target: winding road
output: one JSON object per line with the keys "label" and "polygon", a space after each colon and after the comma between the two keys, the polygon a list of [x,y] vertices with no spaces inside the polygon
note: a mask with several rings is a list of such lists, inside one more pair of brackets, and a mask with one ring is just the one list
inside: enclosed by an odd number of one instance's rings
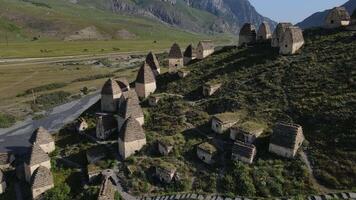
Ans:
{"label": "winding road", "polygon": [[30,145],[28,141],[33,131],[41,125],[52,133],[59,130],[65,125],[73,121],[77,118],[86,110],[91,106],[97,102],[100,98],[99,91],[78,100],[73,101],[56,107],[47,113],[43,119],[35,120],[29,118],[24,121],[16,123],[15,125],[9,128],[4,129],[0,129],[0,152],[6,152],[10,151],[16,154],[20,154],[25,153]]}

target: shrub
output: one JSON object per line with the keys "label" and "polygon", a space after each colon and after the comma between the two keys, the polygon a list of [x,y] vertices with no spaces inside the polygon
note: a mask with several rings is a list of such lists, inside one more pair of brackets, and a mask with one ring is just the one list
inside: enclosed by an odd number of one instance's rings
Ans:
{"label": "shrub", "polygon": [[67,184],[63,183],[63,184],[58,185],[53,188],[49,190],[45,193],[44,198],[46,200],[66,200],[71,199],[70,195],[70,188]]}
{"label": "shrub", "polygon": [[15,125],[16,120],[14,116],[10,115],[11,114],[0,113],[0,128],[7,128],[13,125],[14,123]]}

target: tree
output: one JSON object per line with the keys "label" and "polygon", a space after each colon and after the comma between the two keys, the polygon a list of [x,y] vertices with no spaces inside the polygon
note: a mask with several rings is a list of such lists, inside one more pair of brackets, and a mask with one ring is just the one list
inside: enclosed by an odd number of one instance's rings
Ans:
{"label": "tree", "polygon": [[70,195],[69,197],[70,192],[70,188],[67,184],[63,183],[65,184],[61,184],[49,190],[45,193],[44,198],[46,200],[66,200],[70,199]]}

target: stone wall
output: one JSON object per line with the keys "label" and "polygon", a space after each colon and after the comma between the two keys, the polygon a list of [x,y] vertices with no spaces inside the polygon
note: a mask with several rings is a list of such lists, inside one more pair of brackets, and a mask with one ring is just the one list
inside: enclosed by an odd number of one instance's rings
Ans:
{"label": "stone wall", "polygon": [[104,112],[117,112],[119,100],[121,96],[121,94],[116,94],[118,95],[102,95],[101,98],[101,111]]}
{"label": "stone wall", "polygon": [[335,28],[343,26],[348,26],[350,23],[350,21],[342,21],[340,18],[340,16],[338,16],[337,12],[334,12],[330,13],[327,17],[325,21],[325,27],[328,28]]}
{"label": "stone wall", "polygon": [[179,59],[169,59],[169,73],[173,74],[176,73],[177,73],[178,69],[184,66],[183,59],[183,58]]}
{"label": "stone wall", "polygon": [[233,153],[232,155],[232,159],[236,161],[241,161],[245,163],[252,164],[253,162],[254,157],[256,152],[254,150],[254,153],[252,157],[250,158],[244,157],[240,155],[236,154]]}
{"label": "stone wall", "polygon": [[24,169],[25,177],[26,181],[30,183],[31,179],[31,177],[34,171],[40,166],[47,167],[45,168],[51,169],[51,164],[49,159],[48,161],[40,163],[41,164],[35,164],[37,165],[30,166],[25,163],[24,165]]}
{"label": "stone wall", "polygon": [[1,184],[0,182],[0,194],[4,193],[6,189],[6,185],[7,187],[6,182],[2,182]]}
{"label": "stone wall", "polygon": [[53,183],[52,185],[45,186],[40,188],[36,188],[32,189],[31,187],[32,191],[32,195],[33,199],[36,199],[37,197],[45,192],[50,189],[54,187]]}
{"label": "stone wall", "polygon": [[136,81],[135,85],[135,89],[138,96],[139,97],[143,98],[147,98],[150,94],[154,93],[156,89],[156,82],[148,83],[147,84],[137,83]]}
{"label": "stone wall", "polygon": [[214,162],[213,157],[214,156],[198,148],[197,151],[197,155],[199,159],[208,164],[213,164]]}
{"label": "stone wall", "polygon": [[292,158],[294,157],[296,153],[297,152],[292,149],[289,149],[284,147],[273,144],[270,143],[269,146],[269,152],[271,152],[283,157]]}
{"label": "stone wall", "polygon": [[125,159],[132,155],[137,151],[139,151],[146,143],[146,139],[138,140],[130,142],[123,142],[120,137],[119,140],[119,152],[123,159]]}
{"label": "stone wall", "polygon": [[295,43],[293,43],[292,39],[287,34],[286,38],[285,36],[280,47],[280,53],[284,55],[293,54],[294,54],[304,45],[304,41],[299,42]]}
{"label": "stone wall", "polygon": [[214,49],[210,49],[204,50],[198,47],[197,50],[197,59],[203,59],[205,58],[213,53],[214,53]]}

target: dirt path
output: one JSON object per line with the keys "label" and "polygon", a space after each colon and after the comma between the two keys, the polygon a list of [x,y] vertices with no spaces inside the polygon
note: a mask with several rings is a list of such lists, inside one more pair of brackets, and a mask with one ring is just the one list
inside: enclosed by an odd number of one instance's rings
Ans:
{"label": "dirt path", "polygon": [[337,192],[333,190],[325,187],[326,186],[321,185],[315,177],[313,173],[313,169],[307,156],[305,152],[304,151],[300,151],[299,153],[301,157],[301,159],[305,164],[307,167],[308,171],[310,175],[310,178],[312,183],[320,192],[324,193],[328,193]]}

